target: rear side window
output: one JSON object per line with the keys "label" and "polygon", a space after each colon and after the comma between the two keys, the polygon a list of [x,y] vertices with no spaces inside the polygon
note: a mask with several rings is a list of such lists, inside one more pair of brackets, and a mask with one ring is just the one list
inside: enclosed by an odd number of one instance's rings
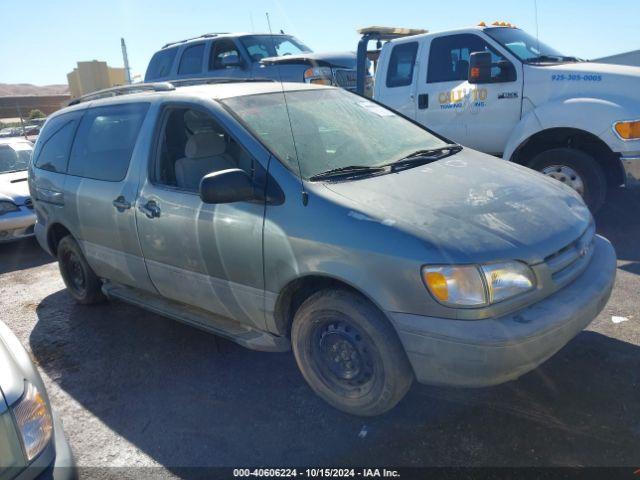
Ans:
{"label": "rear side window", "polygon": [[61,115],[52,119],[46,126],[44,130],[40,135],[34,155],[35,160],[34,165],[38,168],[49,171],[60,173],[65,173],[67,168],[67,162],[73,139],[78,123],[78,114]]}
{"label": "rear side window", "polygon": [[411,85],[418,46],[417,42],[405,43],[394,46],[390,57],[387,74],[386,85],[389,88]]}
{"label": "rear side window", "polygon": [[202,66],[205,44],[199,44],[186,48],[184,51],[181,58],[179,67],[178,74],[193,74],[202,72]]}
{"label": "rear side window", "polygon": [[100,107],[88,110],[80,123],[69,161],[68,174],[92,179],[108,181],[122,181],[126,175],[135,143],[143,120],[148,109],[148,104],[128,104]]}
{"label": "rear side window", "polygon": [[156,53],[152,58],[149,64],[145,77],[145,81],[147,81],[166,77],[170,75],[172,66],[177,52],[177,48],[172,48],[174,49],[163,50]]}

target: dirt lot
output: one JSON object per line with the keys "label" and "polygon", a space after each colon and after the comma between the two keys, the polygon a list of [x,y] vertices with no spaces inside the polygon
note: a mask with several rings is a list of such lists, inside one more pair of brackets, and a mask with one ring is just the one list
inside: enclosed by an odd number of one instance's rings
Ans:
{"label": "dirt lot", "polygon": [[[546,364],[517,381],[489,389],[469,390],[415,385],[398,407],[383,417],[362,420],[331,409],[312,393],[298,372],[292,355],[254,352],[164,318],[124,304],[109,303],[95,307],[76,306],[64,290],[56,265],[33,241],[0,246],[0,315],[30,350],[41,369],[55,410],[62,417],[68,437],[80,466],[161,466],[175,473],[177,467],[192,466],[388,465],[399,466],[440,465],[498,466],[597,465],[640,466],[640,195],[618,190],[597,218],[598,231],[612,240],[619,256],[617,282],[610,302],[593,324]],[[613,324],[612,315],[628,317],[629,321]]]}

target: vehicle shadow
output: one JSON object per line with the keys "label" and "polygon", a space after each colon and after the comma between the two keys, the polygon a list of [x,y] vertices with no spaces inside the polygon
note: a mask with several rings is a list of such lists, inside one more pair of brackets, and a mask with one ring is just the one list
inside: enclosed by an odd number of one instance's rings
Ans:
{"label": "vehicle shadow", "polygon": [[34,237],[14,242],[0,244],[0,274],[27,269],[43,265],[55,261],[55,259],[49,255],[41,248]]}
{"label": "vehicle shadow", "polygon": [[[618,259],[623,261],[640,262],[640,248],[637,243],[640,238],[640,191],[630,189],[618,188],[610,191],[606,202],[595,217],[598,233],[609,239],[615,247]],[[640,274],[640,264],[630,264],[624,269]]]}
{"label": "vehicle shadow", "polygon": [[[332,409],[312,393],[297,369],[293,355],[253,352],[206,333],[125,304],[113,302],[91,307],[73,305],[63,290],[46,297],[37,308],[38,321],[30,336],[30,347],[38,363],[57,386],[117,434],[178,475],[185,474],[179,467],[202,466],[384,465],[403,466],[438,465],[480,466],[567,465],[640,465],[640,347],[592,332],[583,332],[562,351],[537,370],[517,380],[498,387],[472,390],[415,385],[397,408],[378,418],[356,418]],[[92,437],[86,428],[75,428],[71,443]]]}

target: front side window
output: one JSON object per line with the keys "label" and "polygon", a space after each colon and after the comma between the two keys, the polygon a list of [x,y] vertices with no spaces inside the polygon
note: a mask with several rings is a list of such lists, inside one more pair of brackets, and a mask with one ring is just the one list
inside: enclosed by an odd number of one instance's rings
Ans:
{"label": "front side window", "polygon": [[240,54],[234,42],[228,39],[222,39],[215,42],[212,49],[209,64],[209,70],[227,69],[224,62],[225,60],[233,60],[233,63],[237,63],[241,60]]}
{"label": "front side window", "polygon": [[290,36],[282,35],[252,35],[250,36],[241,37],[240,41],[246,49],[253,61],[259,61],[264,58],[271,57],[295,55],[306,53],[310,53],[311,49],[295,38]]}
{"label": "front side window", "polygon": [[176,48],[169,49],[160,51],[155,54],[149,64],[145,77],[145,81],[149,81],[170,76],[172,66],[178,49]]}
{"label": "front side window", "polygon": [[515,80],[515,71],[505,57],[490,47],[488,43],[478,36],[473,34],[460,34],[434,38],[431,42],[428,65],[427,83],[433,83],[455,81],[464,81],[468,80],[470,54],[476,52],[490,52],[492,56],[492,65],[491,77],[493,82],[503,82]]}
{"label": "front side window", "polygon": [[386,86],[389,88],[411,85],[418,46],[417,42],[400,44],[395,45],[391,53],[387,71]]}
{"label": "front side window", "polygon": [[320,89],[303,91],[293,91],[285,94],[290,116],[289,120],[282,92],[229,98],[223,102],[245,126],[293,172],[298,174],[298,160],[303,178],[307,179],[322,172],[352,165],[375,167],[388,164],[417,151],[441,147],[447,144],[427,131],[384,107],[356,95],[337,89]]}
{"label": "front side window", "polygon": [[202,72],[202,66],[205,44],[196,44],[198,45],[191,46],[185,49],[182,55],[178,71],[178,74],[198,74]]}
{"label": "front side window", "polygon": [[134,146],[136,142],[141,125],[148,109],[148,103],[134,103],[93,108],[87,111],[83,117],[78,130],[69,161],[68,174],[93,179],[107,181],[121,181],[126,176]]}
{"label": "front side window", "polygon": [[36,150],[34,154],[35,162],[35,166],[41,169],[59,173],[64,173],[66,172],[70,149],[78,123],[77,116],[73,115],[61,115],[49,121],[40,136],[36,145]]}
{"label": "front side window", "polygon": [[244,169],[251,176],[253,175],[254,163],[253,159],[219,124],[210,114],[190,108],[170,107],[163,113],[162,125],[153,177],[155,183],[191,192],[198,192],[201,179],[209,173],[232,168]]}
{"label": "front side window", "polygon": [[20,143],[15,143],[11,145],[0,145],[0,173],[4,173],[18,171],[27,170],[32,153],[32,149],[31,145],[25,142]]}

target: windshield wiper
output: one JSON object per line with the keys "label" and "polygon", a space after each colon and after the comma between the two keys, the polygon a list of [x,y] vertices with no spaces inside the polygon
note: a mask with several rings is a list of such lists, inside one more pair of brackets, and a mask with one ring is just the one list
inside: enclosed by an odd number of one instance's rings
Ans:
{"label": "windshield wiper", "polygon": [[311,176],[308,180],[315,181],[344,176],[363,175],[380,172],[385,170],[385,167],[381,166],[350,165],[333,169]]}
{"label": "windshield wiper", "polygon": [[390,166],[393,172],[403,169],[415,167],[441,159],[459,152],[462,148],[462,146],[455,144],[445,146],[426,150],[419,150],[413,153],[384,166]]}

